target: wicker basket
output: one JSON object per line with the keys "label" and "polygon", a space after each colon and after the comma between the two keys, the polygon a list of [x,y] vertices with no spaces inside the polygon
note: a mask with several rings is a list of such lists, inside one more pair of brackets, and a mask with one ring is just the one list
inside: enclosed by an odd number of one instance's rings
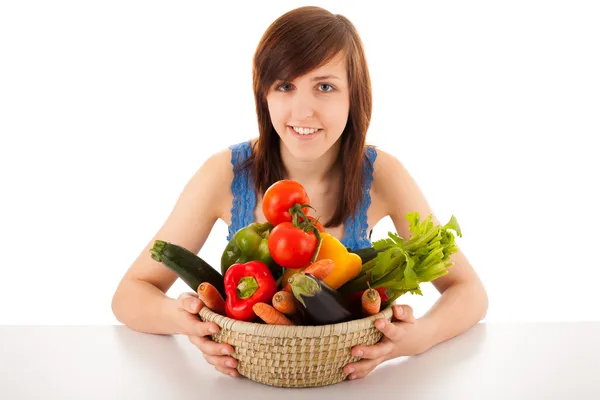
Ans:
{"label": "wicker basket", "polygon": [[235,352],[232,356],[238,360],[238,370],[240,374],[256,382],[279,387],[314,387],[335,384],[344,380],[347,376],[343,371],[344,366],[361,358],[350,355],[352,347],[358,344],[373,345],[382,338],[382,334],[374,325],[375,320],[382,318],[392,320],[392,310],[391,306],[372,316],[343,323],[319,326],[280,326],[240,321],[218,314],[205,307],[201,309],[199,315],[202,320],[215,322],[220,328],[219,332],[211,336],[214,342],[231,344]]}

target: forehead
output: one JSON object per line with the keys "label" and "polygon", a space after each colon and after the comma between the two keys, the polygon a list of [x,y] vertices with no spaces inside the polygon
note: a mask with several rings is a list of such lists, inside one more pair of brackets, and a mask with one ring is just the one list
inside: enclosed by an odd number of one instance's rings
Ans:
{"label": "forehead", "polygon": [[331,80],[333,76],[337,77],[339,81],[346,81],[347,77],[346,58],[342,51],[325,63],[311,71],[302,76],[296,79],[307,79],[312,80],[318,78],[322,78],[326,77]]}

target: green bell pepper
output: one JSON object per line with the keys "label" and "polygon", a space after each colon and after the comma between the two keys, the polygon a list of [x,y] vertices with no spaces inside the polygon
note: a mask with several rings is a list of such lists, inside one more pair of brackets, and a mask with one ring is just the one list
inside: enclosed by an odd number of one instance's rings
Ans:
{"label": "green bell pepper", "polygon": [[221,258],[221,269],[223,277],[231,265],[238,263],[246,263],[250,261],[260,261],[267,265],[276,280],[283,274],[283,268],[275,263],[270,254],[268,247],[268,238],[273,226],[269,222],[264,223],[252,223],[236,232],[226,247]]}

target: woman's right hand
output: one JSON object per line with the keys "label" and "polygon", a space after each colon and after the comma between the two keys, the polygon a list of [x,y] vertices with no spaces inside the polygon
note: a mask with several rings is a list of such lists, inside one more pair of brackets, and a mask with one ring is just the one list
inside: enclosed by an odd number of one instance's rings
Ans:
{"label": "woman's right hand", "polygon": [[183,334],[187,335],[190,342],[199,348],[207,362],[215,367],[218,371],[236,377],[240,375],[236,368],[238,361],[228,354],[233,354],[234,350],[232,346],[227,344],[214,342],[210,337],[211,334],[218,332],[219,326],[213,322],[204,322],[199,318],[198,313],[203,306],[202,302],[195,293],[188,292],[180,294],[176,301],[176,312],[179,313],[178,322],[180,329]]}

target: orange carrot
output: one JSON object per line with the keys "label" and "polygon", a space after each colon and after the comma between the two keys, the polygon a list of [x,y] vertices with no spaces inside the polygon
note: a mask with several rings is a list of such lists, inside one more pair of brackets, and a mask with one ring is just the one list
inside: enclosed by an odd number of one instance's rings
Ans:
{"label": "orange carrot", "polygon": [[[334,264],[333,260],[329,259],[321,259],[310,265],[300,272],[310,274],[321,280],[325,279],[334,269]],[[282,290],[287,292],[292,293],[291,286],[289,282],[285,282]]]}
{"label": "orange carrot", "polygon": [[376,314],[380,312],[381,298],[378,291],[374,289],[370,288],[370,284],[368,289],[363,292],[361,299],[361,306],[363,314],[368,316]]}
{"label": "orange carrot", "polygon": [[258,302],[253,305],[253,310],[257,316],[263,320],[266,324],[273,325],[294,325],[285,315],[276,309],[272,306],[266,303],[262,302]]}
{"label": "orange carrot", "polygon": [[311,274],[317,278],[321,280],[325,279],[334,269],[334,264],[333,260],[329,259],[321,259],[312,264],[305,269],[304,269],[303,273]]}
{"label": "orange carrot", "polygon": [[281,290],[274,295],[272,299],[273,307],[284,314],[289,315],[293,315],[296,311],[296,306],[295,299],[292,293],[285,291]]}
{"label": "orange carrot", "polygon": [[225,302],[222,296],[216,288],[210,282],[204,282],[199,285],[197,290],[199,297],[202,301],[210,310],[222,315],[225,315]]}

